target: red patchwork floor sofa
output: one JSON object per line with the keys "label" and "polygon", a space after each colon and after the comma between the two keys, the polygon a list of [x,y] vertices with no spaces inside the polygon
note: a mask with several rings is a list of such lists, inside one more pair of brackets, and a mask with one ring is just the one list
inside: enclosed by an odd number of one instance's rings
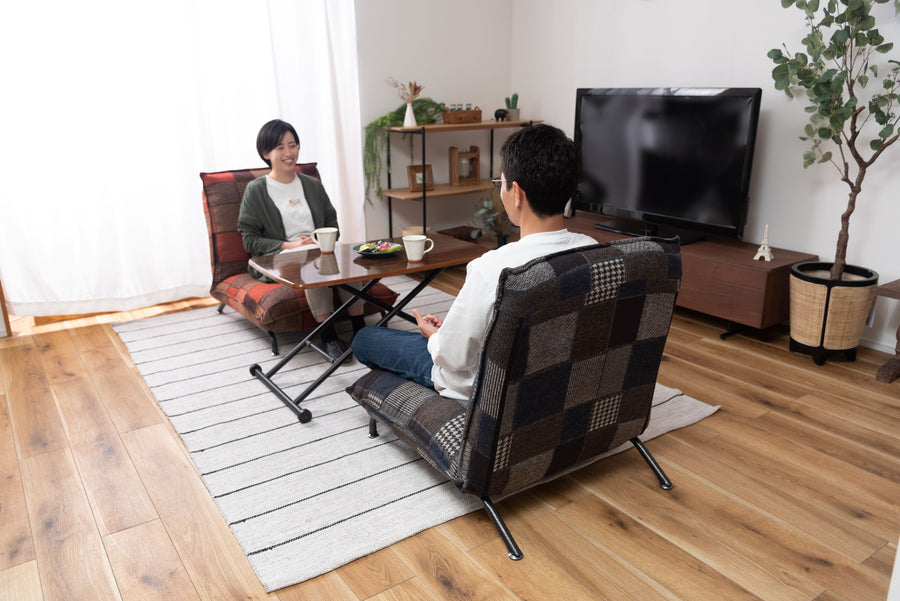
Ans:
{"label": "red patchwork floor sofa", "polygon": [[[203,184],[203,203],[209,236],[212,277],[211,296],[220,301],[219,312],[227,305],[269,334],[273,354],[278,354],[277,333],[314,329],[316,323],[310,311],[303,291],[292,289],[277,283],[266,283],[255,279],[246,271],[250,255],[245,251],[237,223],[244,190],[249,182],[267,173],[269,168],[262,168],[200,173]],[[369,292],[375,298],[392,305],[399,295],[379,282]],[[321,179],[316,162],[296,165],[295,171]],[[377,306],[366,303],[365,314],[381,312]]]}

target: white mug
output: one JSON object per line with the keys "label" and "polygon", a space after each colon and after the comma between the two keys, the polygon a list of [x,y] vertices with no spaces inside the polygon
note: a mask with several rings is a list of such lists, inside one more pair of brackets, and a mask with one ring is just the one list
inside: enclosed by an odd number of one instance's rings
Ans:
{"label": "white mug", "polygon": [[333,253],[337,237],[338,229],[333,227],[317,228],[312,234],[312,238],[317,244],[323,254]]}
{"label": "white mug", "polygon": [[[407,256],[409,262],[419,262],[423,260],[425,254],[433,249],[434,244],[433,240],[429,239],[424,235],[408,235],[402,237]],[[426,242],[429,244],[426,250]]]}

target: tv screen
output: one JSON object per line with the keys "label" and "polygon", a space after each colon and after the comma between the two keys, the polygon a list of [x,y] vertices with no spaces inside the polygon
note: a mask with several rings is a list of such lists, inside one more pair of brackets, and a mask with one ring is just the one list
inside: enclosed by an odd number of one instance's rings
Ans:
{"label": "tv screen", "polygon": [[582,155],[583,174],[573,205],[575,209],[627,219],[601,222],[598,226],[629,234],[680,235],[688,239],[691,231],[741,239],[746,218],[751,169],[761,96],[761,88],[583,88],[577,90],[574,140]]}

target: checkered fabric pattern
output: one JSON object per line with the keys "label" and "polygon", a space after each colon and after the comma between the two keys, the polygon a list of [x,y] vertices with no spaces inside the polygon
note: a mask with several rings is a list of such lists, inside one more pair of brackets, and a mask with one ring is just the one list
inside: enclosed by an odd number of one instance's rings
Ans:
{"label": "checkered fabric pattern", "polygon": [[[250,276],[247,270],[250,254],[245,251],[241,235],[236,229],[244,190],[251,181],[268,173],[269,168],[258,168],[206,173],[200,173],[203,184],[203,205],[208,229],[212,272],[211,296],[230,307],[267,332],[293,332],[313,328],[316,324],[302,290],[293,290],[276,283],[264,283]],[[398,295],[379,282],[369,291],[371,295],[388,304],[394,304]],[[295,165],[296,172],[321,179],[315,162]],[[370,314],[380,311],[376,306],[367,303],[365,313]],[[336,297],[336,307],[341,303]]]}
{"label": "checkered fabric pattern", "polygon": [[509,493],[565,473],[586,464],[604,452],[640,435],[647,425],[655,383],[681,279],[681,257],[677,239],[635,238],[553,254],[504,271],[498,285],[499,293],[483,350],[472,396],[466,403],[440,397],[436,392],[383,371],[372,370],[347,390],[353,398],[453,481],[461,491],[484,497]]}

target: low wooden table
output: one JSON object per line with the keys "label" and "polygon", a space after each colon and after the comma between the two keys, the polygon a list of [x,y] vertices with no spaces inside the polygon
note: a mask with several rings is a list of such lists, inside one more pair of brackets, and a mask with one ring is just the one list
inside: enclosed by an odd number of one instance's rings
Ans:
{"label": "low wooden table", "polygon": [[[311,413],[299,405],[351,355],[349,348],[340,358],[333,360],[330,366],[296,398],[291,398],[272,379],[297,353],[310,344],[311,339],[342,316],[352,304],[360,300],[371,302],[386,312],[376,325],[384,326],[396,315],[415,323],[415,319],[403,311],[404,307],[442,271],[448,267],[465,264],[481,255],[487,250],[483,247],[440,234],[428,234],[434,242],[434,248],[424,256],[423,261],[414,263],[408,261],[404,250],[389,256],[366,257],[353,251],[354,244],[337,244],[333,254],[322,254],[317,248],[250,258],[250,265],[266,276],[284,285],[297,289],[337,286],[352,294],[353,298],[348,300],[298,344],[276,365],[266,373],[257,363],[250,367],[250,372],[266,386],[305,423],[311,420]],[[425,273],[423,280],[392,307],[368,294],[368,290],[382,278],[413,273]],[[365,282],[361,290],[348,285],[356,282]],[[402,244],[402,238],[390,238],[391,241]]]}
{"label": "low wooden table", "polygon": [[[884,382],[891,382],[900,376],[900,327],[898,327],[897,338],[896,354],[880,367],[876,374],[876,380]],[[876,287],[875,291],[875,295],[900,300],[900,279],[892,282]]]}

